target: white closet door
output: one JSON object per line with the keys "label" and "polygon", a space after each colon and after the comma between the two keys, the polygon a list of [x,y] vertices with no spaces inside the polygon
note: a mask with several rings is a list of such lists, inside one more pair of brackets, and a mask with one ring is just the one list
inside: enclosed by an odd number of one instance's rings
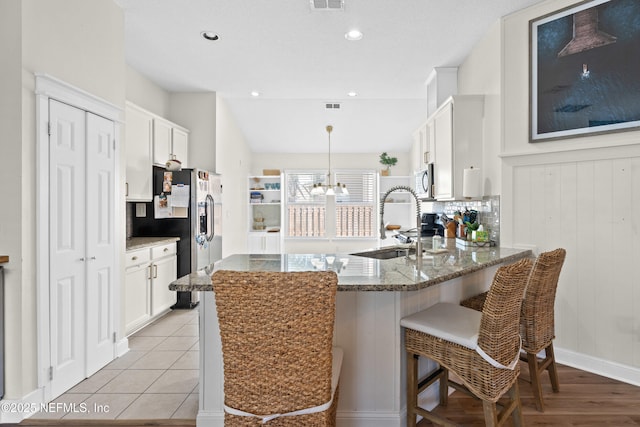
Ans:
{"label": "white closet door", "polygon": [[114,321],[111,317],[115,275],[114,266],[114,218],[115,206],[114,189],[115,157],[114,136],[115,129],[114,122],[87,112],[87,153],[86,162],[87,208],[86,212],[87,260],[87,279],[86,283],[87,295],[86,311],[87,317],[87,376],[91,375],[114,359],[114,345],[113,341]]}
{"label": "white closet door", "polygon": [[53,396],[57,396],[85,378],[85,308],[85,271],[86,267],[85,258],[86,249],[85,244],[85,166],[86,152],[85,111],[51,100],[49,104],[50,138],[50,161],[49,165],[50,207],[50,327],[51,363],[53,379],[51,383]]}

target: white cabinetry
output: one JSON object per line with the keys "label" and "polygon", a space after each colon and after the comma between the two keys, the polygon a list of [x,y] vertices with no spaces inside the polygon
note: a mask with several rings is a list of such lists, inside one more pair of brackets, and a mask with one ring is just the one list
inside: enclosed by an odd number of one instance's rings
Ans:
{"label": "white cabinetry", "polygon": [[281,252],[280,247],[280,232],[250,232],[248,238],[248,252],[252,254],[265,254],[269,253],[272,254]]}
{"label": "white cabinetry", "polygon": [[[415,209],[415,200],[410,192],[403,190],[398,190],[388,194],[384,206],[384,219],[385,224],[389,224],[400,225],[402,230],[406,230],[411,228],[415,228],[416,224]],[[389,189],[398,186],[405,186],[413,188],[410,176],[380,176],[380,181],[379,185],[380,193],[380,200]]]}
{"label": "white cabinetry", "polygon": [[167,311],[176,301],[176,293],[168,288],[169,284],[177,278],[176,242],[137,250],[127,251],[126,255],[125,270],[125,330],[127,335],[147,324],[155,318]]}
{"label": "white cabinetry", "polygon": [[189,167],[188,156],[188,131],[181,127],[164,119],[155,117],[153,123],[153,163],[159,166],[165,166],[166,162],[171,158],[171,155],[175,155],[177,160],[181,162],[183,168]]}
{"label": "white cabinetry", "polygon": [[434,136],[434,129],[431,122],[426,122],[418,128],[413,134],[415,151],[414,166],[415,172],[426,169],[428,164],[433,162],[433,149],[432,145]]}
{"label": "white cabinetry", "polygon": [[151,276],[150,253],[149,248],[132,251],[128,251],[126,255],[125,267],[125,288],[124,292],[125,296],[125,330],[127,334],[135,330],[149,321],[151,317],[151,309],[150,305],[151,297]]}
{"label": "white cabinetry", "polygon": [[152,155],[153,133],[153,116],[148,112],[127,101],[126,108],[126,182],[126,193],[127,201],[152,201]]}
{"label": "white cabinetry", "polygon": [[250,176],[248,180],[248,185],[249,191],[247,196],[249,209],[248,214],[248,239],[247,244],[249,253],[280,253],[280,249],[282,216],[281,203],[282,198],[281,175],[267,175],[265,176]]}
{"label": "white cabinetry", "polygon": [[482,168],[483,126],[483,113],[484,97],[480,95],[462,95],[448,98],[428,120],[429,136],[433,137],[432,142],[434,169],[434,197],[438,200],[462,200],[462,183],[463,169],[471,167]]}
{"label": "white cabinetry", "polygon": [[167,310],[176,303],[176,292],[169,289],[169,284],[177,279],[177,266],[176,243],[172,243],[166,245],[158,246],[151,248],[151,265],[152,269],[151,300],[151,312],[152,316],[158,316]]}

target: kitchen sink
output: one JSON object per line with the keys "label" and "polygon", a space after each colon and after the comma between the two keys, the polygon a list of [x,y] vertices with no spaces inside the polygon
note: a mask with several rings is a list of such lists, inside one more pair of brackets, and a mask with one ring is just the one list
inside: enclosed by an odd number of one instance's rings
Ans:
{"label": "kitchen sink", "polygon": [[415,248],[397,247],[390,247],[376,250],[355,253],[349,254],[352,255],[359,256],[377,259],[390,259],[404,256],[408,254],[412,254],[415,253]]}

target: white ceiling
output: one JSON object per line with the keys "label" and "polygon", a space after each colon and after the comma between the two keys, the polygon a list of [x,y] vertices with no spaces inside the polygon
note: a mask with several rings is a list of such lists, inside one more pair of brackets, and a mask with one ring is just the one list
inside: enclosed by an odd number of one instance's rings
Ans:
{"label": "white ceiling", "polygon": [[[214,91],[226,100],[253,152],[313,153],[327,151],[326,124],[335,126],[331,136],[332,152],[408,152],[412,142],[412,133],[426,118],[426,80],[434,67],[459,66],[476,43],[500,17],[541,1],[534,0],[345,0],[344,11],[313,11],[309,0],[115,0],[125,11],[126,59],[129,65],[169,91],[186,92]],[[347,41],[343,35],[352,28],[360,29],[365,34],[361,41]],[[219,41],[207,41],[199,35],[204,30],[215,31],[219,36]],[[325,102],[341,102],[340,111],[325,110]],[[262,94],[257,99],[249,95],[254,89]],[[346,95],[355,90],[359,95],[353,99]]]}

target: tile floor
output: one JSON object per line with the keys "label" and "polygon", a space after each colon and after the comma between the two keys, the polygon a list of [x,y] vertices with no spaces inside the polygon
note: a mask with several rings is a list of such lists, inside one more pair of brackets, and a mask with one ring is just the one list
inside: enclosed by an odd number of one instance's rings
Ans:
{"label": "tile floor", "polygon": [[35,413],[32,419],[195,419],[198,408],[199,345],[198,340],[198,309],[191,310],[174,310],[129,337],[129,352],[109,364],[92,376],[86,379],[53,401],[58,404],[55,408],[77,408],[68,412],[62,410]]}

